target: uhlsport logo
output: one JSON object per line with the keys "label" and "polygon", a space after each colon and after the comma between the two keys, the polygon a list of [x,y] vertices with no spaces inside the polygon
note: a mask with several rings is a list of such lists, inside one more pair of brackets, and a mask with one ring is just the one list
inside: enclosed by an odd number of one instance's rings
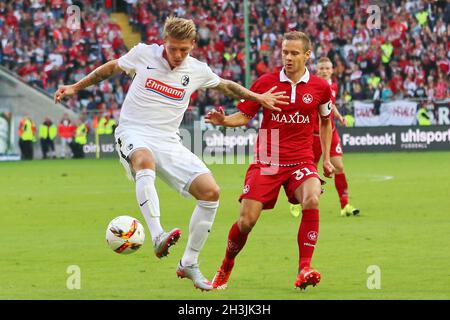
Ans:
{"label": "uhlsport logo", "polygon": [[166,98],[173,100],[179,101],[183,100],[184,97],[186,92],[185,89],[176,88],[168,85],[160,81],[151,78],[147,78],[145,86],[146,90],[148,90],[158,94]]}
{"label": "uhlsport logo", "polygon": [[311,94],[307,93],[302,96],[302,100],[305,104],[309,104],[312,103],[313,99],[313,96]]}
{"label": "uhlsport logo", "polygon": [[317,239],[317,232],[315,231],[311,231],[309,232],[308,232],[307,236],[309,240],[314,241],[318,240]]}

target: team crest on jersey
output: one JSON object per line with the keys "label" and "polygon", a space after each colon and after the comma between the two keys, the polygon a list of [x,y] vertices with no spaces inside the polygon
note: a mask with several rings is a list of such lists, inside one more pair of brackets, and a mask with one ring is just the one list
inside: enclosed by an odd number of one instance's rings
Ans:
{"label": "team crest on jersey", "polygon": [[166,98],[173,100],[180,101],[184,98],[186,91],[185,89],[177,88],[168,85],[163,82],[151,78],[147,78],[145,86],[146,90],[148,90],[158,94]]}
{"label": "team crest on jersey", "polygon": [[188,75],[184,75],[182,78],[181,82],[183,86],[187,86],[189,83],[190,79]]}
{"label": "team crest on jersey", "polygon": [[313,99],[313,96],[311,94],[307,93],[302,96],[302,100],[305,104],[309,104],[312,103]]}
{"label": "team crest on jersey", "polygon": [[245,185],[243,189],[243,193],[246,194],[250,191],[250,187],[247,183],[247,185]]}

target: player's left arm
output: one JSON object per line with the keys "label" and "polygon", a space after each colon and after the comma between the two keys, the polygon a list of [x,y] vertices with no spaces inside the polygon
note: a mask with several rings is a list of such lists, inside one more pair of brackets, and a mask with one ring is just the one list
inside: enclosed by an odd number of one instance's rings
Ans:
{"label": "player's left arm", "polygon": [[319,109],[320,123],[320,136],[321,146],[323,153],[323,166],[324,176],[330,178],[333,173],[335,169],[331,162],[330,158],[330,154],[332,135],[332,127],[331,120],[329,116],[332,110],[332,105],[331,101],[321,105]]}
{"label": "player's left arm", "polygon": [[341,125],[346,126],[346,122],[345,118],[341,115],[336,105],[334,104],[333,103],[332,110],[333,114],[336,119],[338,120]]}
{"label": "player's left arm", "polygon": [[286,105],[290,104],[287,102],[288,96],[284,96],[285,91],[277,92],[273,92],[277,87],[275,86],[270,89],[264,93],[260,94],[247,89],[235,82],[221,78],[219,83],[216,87],[212,87],[227,96],[231,97],[238,100],[250,100],[256,102],[265,108],[275,111],[279,112],[282,110],[275,106],[277,104]]}

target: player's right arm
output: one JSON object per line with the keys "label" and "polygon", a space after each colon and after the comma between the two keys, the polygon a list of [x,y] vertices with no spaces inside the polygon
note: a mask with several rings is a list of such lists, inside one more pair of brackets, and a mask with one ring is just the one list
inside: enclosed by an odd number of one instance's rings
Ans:
{"label": "player's right arm", "polygon": [[247,100],[255,102],[259,104],[263,107],[274,111],[281,112],[280,108],[275,106],[276,104],[283,105],[287,105],[290,103],[286,100],[290,98],[284,95],[286,91],[276,92],[273,91],[278,87],[275,86],[263,93],[259,93],[249,90],[244,87],[233,81],[220,78],[220,82],[217,86],[212,88],[219,91],[225,95],[238,100]]}
{"label": "player's right arm", "polygon": [[[254,101],[252,98],[247,100],[241,100],[237,106],[237,108],[239,111],[230,115],[226,116],[222,107],[211,111],[206,114],[205,118],[205,122],[210,124],[219,125],[227,127],[237,127],[245,125],[255,116],[262,106],[259,101]],[[259,92],[265,91],[265,89],[262,82],[258,78],[253,84],[249,91],[255,94],[259,94]],[[274,87],[268,91],[270,95],[276,87]]]}
{"label": "player's right arm", "polygon": [[224,112],[223,108],[218,108],[217,110],[213,110],[207,113],[205,117],[205,122],[215,125],[219,125],[227,127],[237,127],[245,125],[252,119],[241,112],[237,112],[233,114],[226,116]]}
{"label": "player's right arm", "polygon": [[55,103],[60,103],[63,97],[72,95],[83,89],[84,89],[92,85],[98,84],[100,82],[115,75],[122,73],[124,70],[119,67],[118,60],[112,60],[100,66],[93,71],[88,75],[76,83],[71,85],[62,86],[55,92],[54,99]]}

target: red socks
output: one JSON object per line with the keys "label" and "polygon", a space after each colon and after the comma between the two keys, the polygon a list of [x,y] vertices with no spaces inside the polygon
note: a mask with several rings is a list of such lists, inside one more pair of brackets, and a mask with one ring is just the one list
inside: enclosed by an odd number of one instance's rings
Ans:
{"label": "red socks", "polygon": [[[297,239],[298,240],[299,254],[299,263],[300,269],[310,266],[311,260],[318,237],[319,225],[319,209],[304,209],[302,212],[302,217]],[[239,229],[237,223],[234,223],[229,231],[228,240],[228,244],[226,250],[225,259],[223,260],[222,267],[225,271],[229,270],[233,267],[235,258],[244,246],[248,237],[248,233],[242,233]]]}
{"label": "red socks", "polygon": [[299,251],[299,266],[301,270],[305,267],[310,267],[311,260],[318,237],[319,225],[319,209],[302,209],[302,217],[297,239],[298,243]]}
{"label": "red socks", "polygon": [[335,174],[335,186],[339,196],[341,207],[342,210],[348,203],[348,186],[345,174],[343,173],[339,173],[341,174]]}
{"label": "red socks", "polygon": [[223,260],[222,267],[226,271],[232,268],[234,264],[234,260],[235,258],[244,246],[246,242],[248,237],[248,233],[241,233],[237,224],[238,223],[234,223],[231,228],[229,232],[228,239],[228,244],[226,250],[225,259]]}

